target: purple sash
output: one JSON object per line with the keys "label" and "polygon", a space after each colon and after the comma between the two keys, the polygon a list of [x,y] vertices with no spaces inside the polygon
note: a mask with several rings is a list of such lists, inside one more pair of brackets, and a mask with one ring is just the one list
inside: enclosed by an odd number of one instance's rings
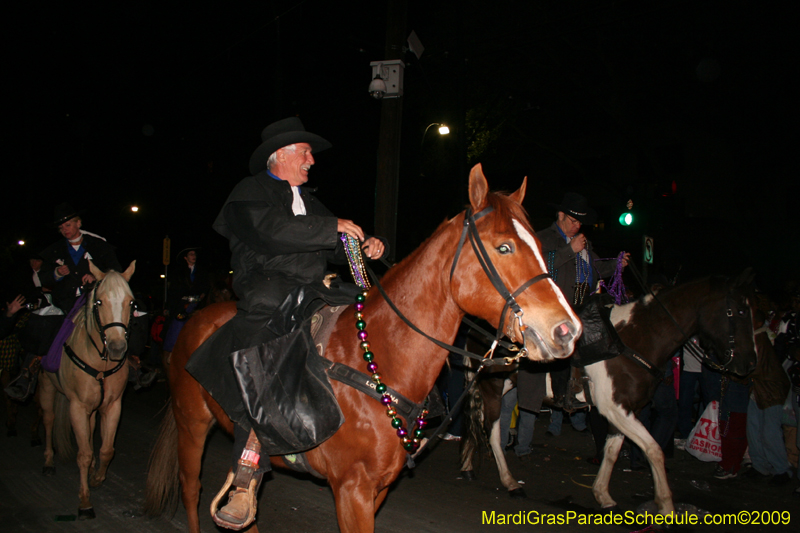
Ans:
{"label": "purple sash", "polygon": [[43,369],[48,372],[55,372],[59,369],[64,345],[72,333],[75,327],[73,319],[83,305],[85,305],[88,295],[83,293],[76,301],[71,310],[63,322],[47,354],[42,357],[41,364]]}

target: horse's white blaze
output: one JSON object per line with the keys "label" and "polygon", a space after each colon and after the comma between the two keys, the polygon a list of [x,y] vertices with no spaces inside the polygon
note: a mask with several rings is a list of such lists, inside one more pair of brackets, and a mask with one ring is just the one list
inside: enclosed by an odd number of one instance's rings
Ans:
{"label": "horse's white blaze", "polygon": [[[540,267],[543,272],[548,272],[546,265],[533,236],[517,219],[512,219],[514,227],[520,239],[528,245],[533,253]],[[558,298],[559,302],[568,314],[575,325],[579,327],[580,322],[561,291],[551,277],[545,280],[550,284],[551,288]]]}
{"label": "horse's white blaze", "polygon": [[[104,282],[110,284],[106,288],[105,294],[107,297],[107,304],[111,311],[111,318],[108,323],[114,322],[119,323],[126,323],[128,317],[124,312],[125,302],[133,299],[132,295],[121,282],[121,278],[113,277],[106,277]],[[118,331],[124,331],[122,327],[117,326],[109,329],[109,333],[112,329]],[[102,327],[102,324],[98,324],[98,327]]]}

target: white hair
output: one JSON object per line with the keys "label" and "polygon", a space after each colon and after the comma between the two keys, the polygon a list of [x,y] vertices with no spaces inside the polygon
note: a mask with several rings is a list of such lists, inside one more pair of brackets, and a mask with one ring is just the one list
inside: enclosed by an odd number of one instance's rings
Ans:
{"label": "white hair", "polygon": [[291,144],[278,149],[270,155],[267,161],[267,169],[270,171],[277,162],[277,154],[279,150],[287,150],[292,152],[296,152],[296,144]]}

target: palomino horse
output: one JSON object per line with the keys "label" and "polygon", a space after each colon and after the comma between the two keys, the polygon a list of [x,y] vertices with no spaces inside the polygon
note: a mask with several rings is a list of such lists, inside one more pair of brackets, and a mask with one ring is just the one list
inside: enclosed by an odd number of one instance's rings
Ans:
{"label": "palomino horse", "polygon": [[[524,344],[529,358],[540,360],[568,357],[583,328],[547,273],[538,242],[521,205],[527,180],[513,195],[490,193],[480,165],[471,170],[469,185],[470,209],[444,222],[424,244],[384,276],[382,283],[387,295],[413,324],[436,339],[454,339],[464,313],[480,316],[497,327],[504,316],[509,336]],[[328,440],[305,454],[312,468],[327,480],[333,492],[340,530],[345,533],[374,531],[374,515],[407,461],[407,454],[387,415],[387,409],[378,401],[336,380],[332,386],[345,418],[343,426]],[[209,306],[189,321],[180,335],[167,372],[172,395],[171,410],[163,424],[162,433],[151,456],[146,507],[151,514],[160,512],[177,488],[178,469],[190,532],[200,532],[197,510],[200,487],[201,458],[206,437],[215,420],[229,433],[233,423],[217,404],[183,368],[191,353],[236,312],[233,303]],[[432,388],[449,352],[415,332],[403,322],[374,287],[366,297],[364,319],[369,325],[369,345],[385,383],[413,402],[422,402]],[[325,357],[355,369],[364,367],[364,353],[352,313],[345,311],[336,323],[325,352]],[[494,285],[482,267],[488,259],[495,272]],[[517,302],[516,317],[508,311],[506,296]],[[461,237],[468,229],[471,234],[469,244]],[[273,465],[283,466],[281,458],[272,457]]]}
{"label": "palomino horse", "polygon": [[[608,436],[605,444],[603,461],[593,486],[594,497],[604,509],[616,506],[608,491],[610,475],[626,436],[644,451],[651,466],[655,488],[655,502],[661,515],[675,511],[672,496],[667,480],[662,449],[635,416],[651,399],[669,360],[688,337],[697,335],[709,352],[723,355],[718,363],[707,359],[705,363],[742,376],[754,370],[756,361],[753,321],[747,287],[751,280],[747,271],[735,281],[712,277],[657,291],[656,296],[649,295],[629,304],[613,307],[611,320],[622,341],[645,362],[640,363],[631,358],[620,356],[586,366],[582,371],[588,380],[590,396],[598,409],[618,431]],[[479,412],[471,411],[470,416],[477,416],[483,423],[469,424],[470,429],[481,427],[490,434],[489,441],[499,469],[501,481],[513,497],[520,493],[520,486],[508,469],[500,439],[499,416],[500,394],[509,388],[508,379],[504,388],[501,380],[494,380],[490,377],[478,389],[482,395]],[[472,456],[477,446],[475,431],[469,431],[462,448],[462,470],[470,478],[472,470]]]}
{"label": "palomino horse", "polygon": [[[65,344],[59,369],[56,373],[44,372],[39,391],[46,433],[46,441],[44,475],[55,474],[53,442],[54,438],[60,456],[71,455],[72,447],[67,420],[68,415],[78,445],[77,462],[80,472],[79,519],[95,518],[95,514],[91,504],[89,487],[97,487],[105,480],[107,468],[114,455],[114,440],[121,412],[121,399],[127,383],[128,371],[126,360],[128,325],[134,309],[133,296],[128,284],[136,266],[133,261],[124,273],[118,273],[112,270],[105,274],[90,263],[91,272],[97,281],[85,304],[74,317],[75,328]],[[89,481],[89,469],[95,465],[93,438],[97,411],[101,416],[102,444],[99,453],[99,462]]]}

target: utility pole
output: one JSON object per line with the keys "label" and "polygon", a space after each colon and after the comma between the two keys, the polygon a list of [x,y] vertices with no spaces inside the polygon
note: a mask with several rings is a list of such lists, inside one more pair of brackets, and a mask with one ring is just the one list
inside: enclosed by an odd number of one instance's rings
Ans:
{"label": "utility pole", "polygon": [[[375,212],[375,234],[389,239],[390,253],[388,260],[393,261],[397,250],[397,213],[399,182],[400,144],[401,138],[403,97],[381,100],[381,120],[379,138]],[[406,34],[407,0],[388,0],[387,5],[387,21],[385,55],[385,60],[402,59]]]}

